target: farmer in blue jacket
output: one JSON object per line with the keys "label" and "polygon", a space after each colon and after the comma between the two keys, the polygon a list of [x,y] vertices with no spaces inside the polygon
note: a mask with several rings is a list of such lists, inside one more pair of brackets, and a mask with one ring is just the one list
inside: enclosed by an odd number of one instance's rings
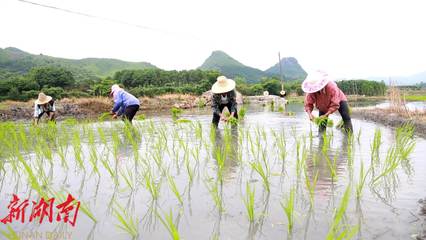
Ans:
{"label": "farmer in blue jacket", "polygon": [[114,101],[114,106],[111,112],[113,119],[115,119],[119,116],[123,115],[123,120],[127,120],[131,123],[133,118],[140,107],[140,102],[136,97],[131,94],[127,92],[118,85],[114,84],[111,88],[110,96],[113,97]]}

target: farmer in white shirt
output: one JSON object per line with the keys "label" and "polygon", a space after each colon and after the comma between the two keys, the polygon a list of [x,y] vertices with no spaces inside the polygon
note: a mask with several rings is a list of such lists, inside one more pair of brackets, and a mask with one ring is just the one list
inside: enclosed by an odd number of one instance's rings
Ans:
{"label": "farmer in white shirt", "polygon": [[41,117],[46,113],[47,116],[49,121],[51,121],[55,122],[55,110],[56,112],[55,106],[55,102],[51,96],[48,96],[41,92],[40,94],[39,92],[38,98],[35,102],[34,109],[34,124],[36,125],[38,124]]}

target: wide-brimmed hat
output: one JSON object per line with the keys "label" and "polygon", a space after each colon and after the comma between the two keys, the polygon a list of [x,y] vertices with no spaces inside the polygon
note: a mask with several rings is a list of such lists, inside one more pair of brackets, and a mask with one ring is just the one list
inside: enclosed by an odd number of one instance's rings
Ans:
{"label": "wide-brimmed hat", "polygon": [[52,99],[52,97],[44,94],[43,92],[40,92],[38,96],[38,99],[34,102],[38,105],[42,105],[47,103],[51,101]]}
{"label": "wide-brimmed hat", "polygon": [[111,96],[113,96],[115,92],[116,92],[122,88],[117,84],[113,84],[111,88],[111,90],[109,94]]}
{"label": "wide-brimmed hat", "polygon": [[302,85],[302,90],[306,93],[313,93],[319,91],[325,87],[332,79],[327,73],[321,70],[317,70],[308,74],[306,78],[303,82]]}
{"label": "wide-brimmed hat", "polygon": [[211,91],[215,94],[223,93],[228,92],[234,89],[236,85],[235,81],[231,79],[229,79],[224,76],[220,76],[216,79],[218,80],[213,84]]}

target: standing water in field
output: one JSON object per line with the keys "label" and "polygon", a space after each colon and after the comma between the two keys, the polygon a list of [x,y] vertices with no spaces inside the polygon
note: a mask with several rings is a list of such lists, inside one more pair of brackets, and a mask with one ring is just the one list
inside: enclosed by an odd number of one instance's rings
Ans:
{"label": "standing water in field", "polygon": [[[39,197],[63,199],[69,193],[82,203],[75,225],[45,221],[41,224],[16,221],[8,224],[15,233],[34,231],[71,232],[71,239],[280,239],[334,239],[345,236],[349,239],[409,239],[421,233],[423,221],[418,200],[426,198],[426,163],[424,159],[426,152],[426,139],[415,137],[410,126],[394,129],[370,122],[353,119],[354,134],[349,136],[335,128],[328,128],[325,136],[318,136],[317,127],[308,120],[301,105],[286,105],[287,114],[271,111],[271,107],[249,106],[245,120],[232,127],[221,122],[217,130],[211,129],[211,112],[201,110],[182,114],[189,122],[176,123],[168,116],[153,117],[143,121],[134,121],[132,127],[119,122],[80,123],[69,121],[37,128],[20,124],[1,123],[0,140],[0,219],[9,213],[8,206],[13,194],[36,201]],[[333,115],[334,122],[338,122],[339,116]],[[1,229],[7,232],[6,224]]]}

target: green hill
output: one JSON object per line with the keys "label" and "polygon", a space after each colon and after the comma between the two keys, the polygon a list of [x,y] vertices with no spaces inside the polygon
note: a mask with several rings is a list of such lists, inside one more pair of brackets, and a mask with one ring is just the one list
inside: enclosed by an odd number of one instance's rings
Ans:
{"label": "green hill", "polygon": [[[282,58],[280,62],[281,62],[282,71],[283,73],[284,79],[289,80],[303,79],[308,75],[305,71],[294,57],[290,57],[286,58]],[[280,74],[279,64],[277,62],[277,64],[266,70],[265,72],[270,75],[279,76]]]}
{"label": "green hill", "polygon": [[258,69],[247,66],[239,62],[222,51],[214,51],[204,62],[198,69],[205,70],[217,70],[226,76],[230,78],[234,78],[237,76],[243,77],[249,82],[258,82],[261,78],[266,76],[264,72]]}
{"label": "green hill", "polygon": [[128,62],[115,59],[109,59],[89,58],[77,60],[59,58],[48,56],[42,54],[38,55],[28,53],[16,48],[9,47],[4,49],[0,48],[0,70],[15,73],[19,73],[23,74],[28,72],[32,67],[49,66],[53,66],[62,67],[72,72],[77,81],[82,81],[101,77],[112,76],[115,72],[126,69],[137,69],[156,68],[156,66],[146,62]]}
{"label": "green hill", "polygon": [[[258,82],[264,77],[275,77],[279,78],[280,73],[278,63],[265,71],[262,71],[258,69],[247,66],[239,62],[222,51],[214,51],[204,62],[198,69],[205,70],[217,70],[227,77],[234,78],[238,76],[244,77],[247,81],[251,83]],[[283,71],[284,79],[291,80],[302,79],[306,77],[306,73],[294,57],[287,58],[283,58],[281,61]]]}

